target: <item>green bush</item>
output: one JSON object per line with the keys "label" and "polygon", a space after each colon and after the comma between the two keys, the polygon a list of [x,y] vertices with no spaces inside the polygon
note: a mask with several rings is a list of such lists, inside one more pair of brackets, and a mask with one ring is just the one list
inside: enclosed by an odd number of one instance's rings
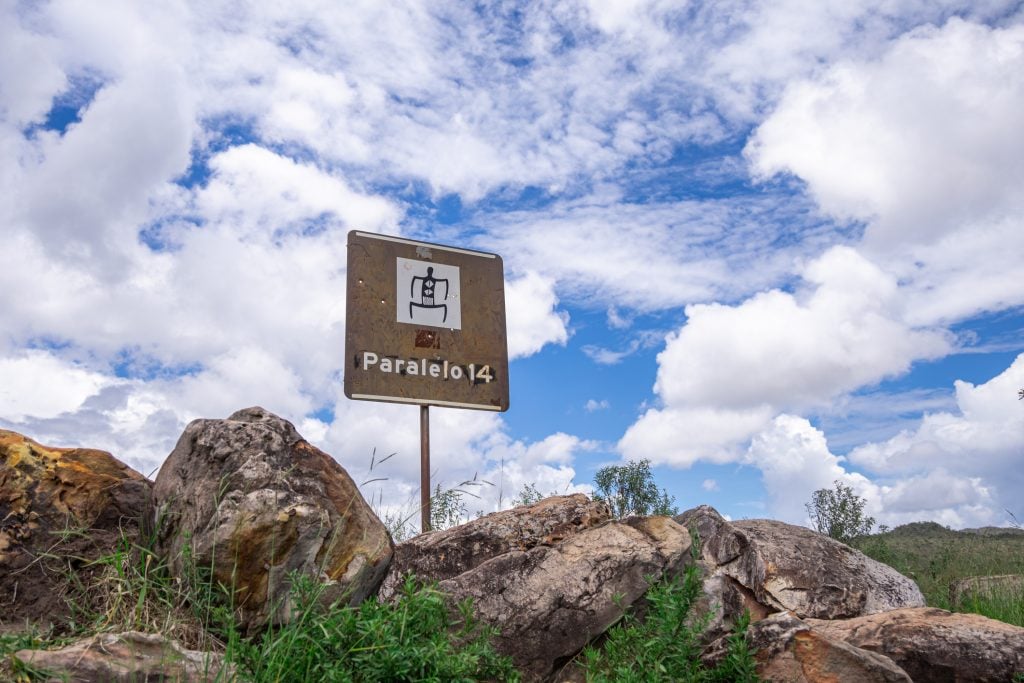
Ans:
{"label": "green bush", "polygon": [[453,621],[442,594],[433,587],[417,585],[412,578],[406,580],[397,603],[389,604],[367,599],[359,607],[320,606],[322,585],[307,577],[296,577],[293,595],[297,616],[291,623],[267,631],[256,643],[237,639],[226,654],[238,665],[245,680],[281,683],[315,681],[469,681],[490,680],[513,681],[519,678],[509,659],[497,654],[489,642],[492,630],[475,622],[469,602],[459,605],[459,618]]}
{"label": "green bush", "polygon": [[659,490],[653,479],[649,460],[644,459],[619,466],[615,465],[602,468],[595,474],[595,500],[608,502],[616,519],[632,515],[646,516],[651,515],[676,516],[679,511],[674,505],[675,498],[664,489]]}
{"label": "green bush", "polygon": [[834,490],[826,489],[816,490],[812,495],[812,499],[805,507],[814,524],[817,531],[841,542],[849,544],[855,539],[871,533],[875,523],[874,519],[864,513],[866,500],[856,495],[851,488],[837,479],[834,483]]}
{"label": "green bush", "polygon": [[745,631],[749,622],[749,615],[744,615],[729,638],[728,656],[715,668],[710,670],[700,662],[701,637],[707,623],[707,616],[691,615],[692,609],[702,593],[702,583],[699,569],[691,565],[682,576],[671,577],[652,584],[646,595],[647,609],[643,618],[629,614],[610,630],[601,648],[590,646],[582,653],[588,683],[749,682],[757,681],[753,654],[746,644]]}

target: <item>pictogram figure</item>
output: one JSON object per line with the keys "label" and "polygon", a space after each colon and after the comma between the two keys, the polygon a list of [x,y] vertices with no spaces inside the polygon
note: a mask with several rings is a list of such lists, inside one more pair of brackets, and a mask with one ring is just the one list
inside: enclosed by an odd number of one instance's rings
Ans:
{"label": "pictogram figure", "polygon": [[414,276],[410,283],[410,296],[414,298],[418,280],[420,284],[420,302],[410,301],[409,306],[409,312],[410,318],[415,318],[413,308],[434,309],[439,308],[443,310],[442,322],[446,322],[448,311],[448,304],[436,303],[438,286],[443,283],[444,293],[440,300],[447,301],[449,291],[449,280],[445,278],[435,278],[433,274],[433,267],[427,267],[426,276]]}

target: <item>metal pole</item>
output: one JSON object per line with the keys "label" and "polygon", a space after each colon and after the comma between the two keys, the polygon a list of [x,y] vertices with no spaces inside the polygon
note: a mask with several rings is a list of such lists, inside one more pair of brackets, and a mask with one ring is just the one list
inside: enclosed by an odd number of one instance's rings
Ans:
{"label": "metal pole", "polygon": [[430,501],[431,496],[430,481],[430,451],[429,428],[429,406],[423,404],[420,408],[421,463],[421,532],[431,531],[430,517],[431,508]]}

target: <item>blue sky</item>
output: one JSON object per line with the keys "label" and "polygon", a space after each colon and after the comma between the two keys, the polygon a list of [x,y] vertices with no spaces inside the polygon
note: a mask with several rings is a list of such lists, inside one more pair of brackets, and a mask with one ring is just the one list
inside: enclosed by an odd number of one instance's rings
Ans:
{"label": "blue sky", "polygon": [[[348,401],[342,394],[347,231],[357,229],[494,251],[505,259],[512,409],[504,414],[432,410],[434,481],[487,480],[470,512],[501,507],[527,483],[545,492],[587,491],[600,466],[645,457],[682,509],[707,502],[733,518],[767,516],[801,524],[811,492],[841,479],[868,500],[869,512],[889,526],[922,519],[965,528],[1024,518],[1024,402],[1024,277],[1024,9],[1021,2],[703,2],[581,0],[525,3],[353,3],[0,2],[0,233],[6,258],[0,273],[0,425],[50,444],[102,447],[147,474],[156,471],[188,421],[259,404],[284,416],[361,480],[383,477],[363,490],[384,511],[410,509],[418,497],[418,422],[414,407]],[[372,456],[398,454],[370,473]]]}

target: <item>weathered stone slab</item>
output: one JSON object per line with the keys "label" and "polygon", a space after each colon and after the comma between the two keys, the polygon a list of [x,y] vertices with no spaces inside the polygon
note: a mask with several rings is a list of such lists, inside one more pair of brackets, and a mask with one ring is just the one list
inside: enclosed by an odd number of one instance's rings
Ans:
{"label": "weathered stone slab", "polygon": [[1024,600],[1024,575],[1018,574],[1010,574],[1008,575],[982,576],[968,577],[952,582],[949,589],[949,598],[951,607],[958,608],[965,603],[975,599],[990,599],[994,597],[1001,597],[1018,596]]}
{"label": "weathered stone slab", "polygon": [[493,513],[450,529],[425,533],[398,544],[390,568],[378,594],[381,599],[390,600],[399,591],[406,576],[410,574],[439,581],[455,577],[474,568],[495,557],[513,550],[525,551],[537,546],[552,546],[579,532],[610,520],[611,512],[605,503],[591,500],[582,494],[548,497],[534,504]]}
{"label": "weathered stone slab", "polygon": [[49,680],[71,683],[138,683],[142,681],[159,681],[169,683],[197,683],[209,681],[232,681],[234,677],[220,654],[189,650],[158,635],[131,631],[118,634],[109,633],[93,636],[56,650],[20,650],[13,655],[23,664],[46,671],[52,676]]}
{"label": "weathered stone slab", "polygon": [[[888,657],[828,637],[814,630],[806,623],[789,612],[779,612],[750,625],[746,637],[748,646],[754,650],[758,674],[761,680],[794,683],[910,683],[912,679]],[[724,636],[707,648],[702,658],[709,667],[716,665],[727,653],[727,643]]]}
{"label": "weathered stone slab", "polygon": [[834,640],[841,640],[860,648],[886,655],[899,665],[916,681],[947,681],[989,683],[1012,681],[1017,673],[1024,673],[1024,629],[978,615],[955,613],[933,608],[907,608],[844,620],[827,621],[808,619],[808,623],[817,631]]}
{"label": "weathered stone slab", "polygon": [[[713,508],[702,506],[676,516],[677,521],[696,530],[700,538],[702,557],[708,576],[704,590],[710,591],[709,600],[727,607],[732,604],[749,609],[751,597],[769,612],[791,610],[796,616],[828,619],[846,618],[904,607],[924,606],[924,598],[915,583],[884,564],[875,561],[856,550],[812,530],[771,520],[745,520],[728,523]],[[715,589],[713,577],[727,576],[735,583],[719,582],[721,588],[740,593],[741,601]],[[723,613],[721,621],[724,626],[731,625],[739,614]]]}

